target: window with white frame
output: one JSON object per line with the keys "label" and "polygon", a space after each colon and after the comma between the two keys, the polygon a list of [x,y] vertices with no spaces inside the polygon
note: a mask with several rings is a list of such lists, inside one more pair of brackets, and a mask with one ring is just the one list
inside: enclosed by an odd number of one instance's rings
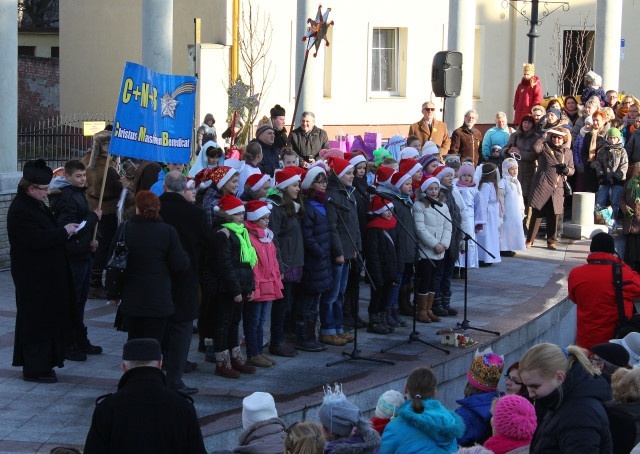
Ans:
{"label": "window with white frame", "polygon": [[399,91],[398,82],[399,71],[398,62],[399,29],[395,28],[374,28],[372,35],[371,58],[371,83],[370,87],[371,91],[381,94],[385,93],[393,95],[397,95]]}

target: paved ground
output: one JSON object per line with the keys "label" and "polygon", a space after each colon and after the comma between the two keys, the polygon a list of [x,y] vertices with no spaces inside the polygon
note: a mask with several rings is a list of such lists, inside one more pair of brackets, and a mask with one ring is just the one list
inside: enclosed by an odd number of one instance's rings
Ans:
{"label": "paved ground", "polygon": [[[87,303],[86,320],[92,342],[104,347],[104,353],[85,362],[70,362],[58,372],[59,383],[51,385],[28,383],[21,380],[21,370],[11,366],[15,316],[15,303],[10,272],[0,272],[0,452],[48,452],[54,446],[64,445],[82,448],[89,425],[96,397],[114,391],[120,375],[120,358],[125,335],[112,328],[114,309],[101,301],[91,300]],[[203,362],[203,355],[196,351],[197,339],[194,335],[190,359],[200,363],[199,370],[185,376],[185,383],[201,390],[195,397],[195,403],[205,437],[209,439],[227,427],[240,425],[239,409],[243,397],[257,390],[270,392],[275,395],[279,409],[303,405],[312,393],[317,401],[317,392],[323,384],[339,381],[346,382],[365,377],[386,383],[399,374],[417,360],[429,364],[455,357],[455,350],[450,357],[428,346],[414,342],[381,354],[380,350],[407,339],[411,331],[409,326],[388,336],[371,335],[359,330],[359,346],[363,354],[397,361],[397,366],[384,366],[368,361],[351,361],[326,368],[327,363],[343,358],[342,351],[352,352],[353,346],[346,348],[331,347],[323,353],[300,353],[296,358],[279,358],[276,366],[236,380],[222,379],[213,375],[213,364]],[[566,294],[566,272],[576,263],[583,262],[589,242],[578,242],[566,250],[569,243],[561,242],[556,252],[541,248],[545,241],[538,240],[539,245],[487,268],[470,270],[468,290],[468,318],[473,326],[506,332],[518,328],[556,301],[558,295]],[[438,344],[437,329],[452,327],[463,318],[459,316],[428,325],[417,324],[423,340]],[[462,309],[463,281],[455,281],[454,307]],[[493,338],[493,334],[471,331],[470,335],[481,343]],[[366,316],[366,297],[369,289],[362,284],[361,314]]]}

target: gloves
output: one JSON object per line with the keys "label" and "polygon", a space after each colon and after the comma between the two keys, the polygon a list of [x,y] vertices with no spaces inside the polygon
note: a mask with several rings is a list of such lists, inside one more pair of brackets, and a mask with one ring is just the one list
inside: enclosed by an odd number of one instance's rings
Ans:
{"label": "gloves", "polygon": [[581,174],[584,172],[584,166],[581,164],[575,164],[575,168],[578,173]]}
{"label": "gloves", "polygon": [[558,164],[556,167],[558,174],[562,175],[566,175],[569,173],[569,169],[567,165],[563,163],[562,164]]}
{"label": "gloves", "polygon": [[606,175],[602,175],[599,179],[599,184],[601,185],[605,185],[609,186],[612,185],[612,181],[607,178]]}

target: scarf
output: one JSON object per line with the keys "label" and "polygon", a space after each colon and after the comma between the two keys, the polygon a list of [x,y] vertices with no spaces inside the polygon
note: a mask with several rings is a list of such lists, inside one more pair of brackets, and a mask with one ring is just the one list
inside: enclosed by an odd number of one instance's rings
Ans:
{"label": "scarf", "polygon": [[366,224],[366,228],[378,228],[382,230],[391,230],[396,227],[397,222],[395,216],[388,219],[384,219],[380,216],[376,216]]}
{"label": "scarf", "polygon": [[457,186],[462,187],[475,187],[476,185],[476,184],[472,179],[470,183],[465,183],[459,179],[458,180],[456,183]]}
{"label": "scarf", "polygon": [[640,198],[640,177],[636,176],[633,176],[629,181],[628,185],[628,189],[630,189],[630,194],[635,203],[637,203]]}
{"label": "scarf", "polygon": [[251,244],[248,232],[244,225],[229,222],[221,225],[224,227],[235,233],[239,240],[240,244],[240,262],[247,263],[253,268],[257,262],[257,253]]}
{"label": "scarf", "polygon": [[506,454],[520,447],[529,445],[531,443],[531,439],[518,440],[518,439],[511,438],[501,434],[496,434],[491,437],[485,442],[484,447],[490,450],[495,454]]}
{"label": "scarf", "polygon": [[261,243],[270,243],[273,241],[274,235],[272,231],[269,228],[263,229],[256,224],[250,221],[245,221],[245,226],[249,233],[257,237]]}
{"label": "scarf", "polygon": [[453,194],[453,187],[442,187],[441,191],[445,196],[445,202],[449,210],[453,224],[453,229],[451,237],[450,247],[447,249],[447,253],[453,258],[457,259],[460,253],[463,236],[462,232],[461,217],[460,209]]}
{"label": "scarf", "polygon": [[588,162],[593,162],[595,159],[597,151],[597,142],[600,131],[593,128],[592,127],[591,135],[591,139],[588,152]]}

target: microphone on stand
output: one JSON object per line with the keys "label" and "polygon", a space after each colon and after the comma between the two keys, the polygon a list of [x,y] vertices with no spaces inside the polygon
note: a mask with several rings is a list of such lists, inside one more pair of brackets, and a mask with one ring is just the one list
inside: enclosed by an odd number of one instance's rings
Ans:
{"label": "microphone on stand", "polygon": [[441,207],[443,206],[443,203],[442,203],[436,199],[432,198],[424,193],[422,195],[421,193],[421,198],[423,198],[429,201],[431,204],[436,206]]}
{"label": "microphone on stand", "polygon": [[328,203],[343,211],[350,211],[348,207],[341,203],[337,201],[330,197],[329,196],[326,200],[326,203]]}
{"label": "microphone on stand", "polygon": [[400,198],[396,195],[378,191],[374,186],[367,186],[367,191],[369,194],[376,195],[386,200],[391,201],[396,201],[400,199]]}

